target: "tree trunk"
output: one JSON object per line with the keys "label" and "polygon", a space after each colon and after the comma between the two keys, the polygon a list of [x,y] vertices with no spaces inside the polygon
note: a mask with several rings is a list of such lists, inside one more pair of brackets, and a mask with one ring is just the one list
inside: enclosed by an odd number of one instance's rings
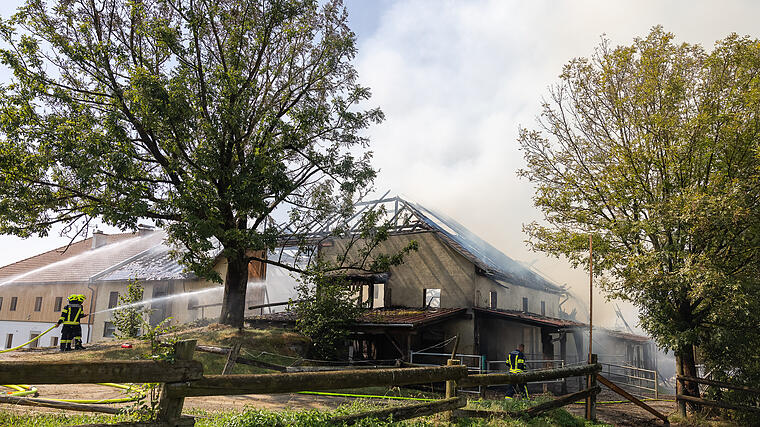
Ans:
{"label": "tree trunk", "polygon": [[219,323],[240,328],[243,327],[245,304],[248,276],[247,264],[244,256],[228,256],[227,272],[226,276],[224,293],[220,318]]}
{"label": "tree trunk", "polygon": [[[686,345],[676,352],[676,368],[677,374],[686,376],[697,377],[697,371],[694,356],[694,349],[692,345]],[[677,394],[680,394],[699,398],[700,396],[697,382],[683,381],[676,380]],[[688,405],[690,411],[692,412],[696,411],[697,407],[694,403],[689,402]]]}

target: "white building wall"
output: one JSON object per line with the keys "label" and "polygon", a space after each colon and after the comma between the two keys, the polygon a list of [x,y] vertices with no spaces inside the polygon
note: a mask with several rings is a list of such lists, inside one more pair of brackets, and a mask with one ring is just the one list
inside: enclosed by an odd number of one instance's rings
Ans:
{"label": "white building wall", "polygon": [[[17,346],[30,340],[32,333],[42,333],[56,323],[19,321],[0,321],[0,348],[5,349]],[[62,326],[52,330],[40,338],[37,342],[39,347],[48,347],[53,345],[53,337],[57,337],[59,343],[60,341]],[[83,342],[88,342],[89,335],[89,328],[86,323],[82,323],[82,335]],[[7,346],[9,333],[13,335],[11,345]]]}

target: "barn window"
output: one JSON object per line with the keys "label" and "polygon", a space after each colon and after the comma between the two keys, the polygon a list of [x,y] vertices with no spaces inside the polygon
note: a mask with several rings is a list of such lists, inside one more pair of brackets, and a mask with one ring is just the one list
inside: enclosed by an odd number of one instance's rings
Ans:
{"label": "barn window", "polygon": [[111,291],[109,295],[109,300],[108,307],[109,309],[117,307],[118,303],[118,299],[119,295],[118,291]]}
{"label": "barn window", "polygon": [[40,332],[36,331],[34,331],[30,333],[30,340],[35,340],[30,343],[29,344],[29,348],[37,348],[39,345],[38,341],[34,339],[37,338],[40,334]]}
{"label": "barn window", "polygon": [[523,297],[522,299],[522,303],[523,307],[522,311],[527,313],[529,310],[528,302],[528,298],[527,297]]}
{"label": "barn window", "polygon": [[39,312],[41,311],[42,304],[43,298],[41,297],[37,297],[36,296],[35,301],[34,311]]}
{"label": "barn window", "polygon": [[13,296],[15,297],[11,297],[10,310],[11,311],[16,311],[16,309],[18,298],[18,297]]}
{"label": "barn window", "polygon": [[51,342],[50,340],[51,346],[55,347],[58,346],[59,342],[59,337],[51,337]]}
{"label": "barn window", "polygon": [[497,303],[497,292],[493,291],[491,291],[489,295],[489,305],[491,309],[497,309],[498,304]]}
{"label": "barn window", "polygon": [[103,336],[106,337],[113,337],[116,329],[115,328],[114,324],[111,322],[106,321],[105,323],[104,321],[104,331]]}
{"label": "barn window", "polygon": [[541,301],[540,304],[540,314],[543,316],[547,315],[546,314],[546,308],[545,301]]}
{"label": "barn window", "polygon": [[56,312],[61,311],[63,298],[61,297],[57,297],[55,298],[54,307],[54,312]]}
{"label": "barn window", "polygon": [[428,307],[433,308],[439,308],[441,305],[441,288],[435,289],[429,289],[425,288],[427,289],[423,289],[423,297],[424,295],[423,303],[423,307],[428,308]]}
{"label": "barn window", "polygon": [[8,333],[6,339],[6,349],[10,348],[12,347],[13,339],[13,334]]}
{"label": "barn window", "polygon": [[0,297],[0,310],[2,310],[3,297]]}

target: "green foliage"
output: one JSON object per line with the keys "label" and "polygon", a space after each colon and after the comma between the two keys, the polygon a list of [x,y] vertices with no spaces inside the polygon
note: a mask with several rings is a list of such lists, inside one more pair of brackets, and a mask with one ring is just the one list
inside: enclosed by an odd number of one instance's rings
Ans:
{"label": "green foliage", "polygon": [[113,322],[116,329],[115,336],[120,339],[137,338],[140,334],[141,328],[144,322],[145,306],[140,304],[143,298],[144,290],[138,280],[129,280],[125,294],[119,294],[118,303],[119,308],[113,311]]}
{"label": "green foliage", "polygon": [[[183,249],[173,254],[200,277],[223,281],[213,268],[220,250],[228,262],[221,322],[242,327],[247,265],[259,252],[275,248],[283,235],[295,230],[295,242],[325,220],[352,214],[353,201],[367,193],[375,176],[363,129],[384,119],[379,108],[364,110],[360,105],[370,98],[370,91],[359,84],[352,62],[356,53],[355,37],[347,25],[347,14],[340,0],[223,0],[212,2],[152,1],[148,2],[112,1],[29,0],[12,18],[0,21],[0,61],[13,71],[13,81],[0,91],[0,233],[45,235],[55,224],[69,225],[74,233],[83,232],[94,217],[114,226],[134,229],[141,218],[148,218],[167,230],[170,240]],[[272,223],[273,211],[289,219],[288,225]]]}
{"label": "green foliage", "polygon": [[137,384],[131,385],[129,390],[125,391],[127,395],[134,398],[134,401],[120,409],[120,414],[127,416],[130,420],[139,421],[147,421],[154,420],[158,412],[159,392],[159,383],[146,383],[144,384]]}
{"label": "green foliage", "polygon": [[357,304],[355,293],[345,275],[327,275],[319,269],[314,269],[303,276],[297,288],[298,300],[293,307],[297,317],[296,327],[298,331],[312,339],[311,347],[316,357],[332,360],[347,358],[347,341],[350,326],[354,323],[361,311]]}
{"label": "green foliage", "polygon": [[175,329],[171,323],[172,317],[161,320],[158,324],[152,325],[143,317],[143,323],[142,325],[143,333],[139,338],[150,343],[150,358],[157,360],[170,361],[174,361],[174,345],[179,339],[175,336],[164,337]]}
{"label": "green foliage", "polygon": [[544,106],[537,130],[521,129],[519,138],[528,168],[519,172],[536,186],[535,204],[545,213],[545,222],[526,225],[534,249],[569,258],[574,265],[588,265],[588,239],[593,236],[594,272],[602,277],[602,286],[611,296],[631,300],[640,309],[642,326],[665,348],[690,358],[692,345],[710,349],[702,355],[709,359],[719,360],[718,348],[735,354],[730,363],[745,364],[738,359],[751,355],[740,336],[755,344],[760,330],[758,271],[760,256],[760,154],[757,135],[760,130],[760,45],[757,40],[732,35],[716,43],[711,53],[696,45],[673,43],[674,36],[657,26],[644,38],[638,38],[629,46],[612,47],[605,40],[590,59],[576,58],[567,64]]}

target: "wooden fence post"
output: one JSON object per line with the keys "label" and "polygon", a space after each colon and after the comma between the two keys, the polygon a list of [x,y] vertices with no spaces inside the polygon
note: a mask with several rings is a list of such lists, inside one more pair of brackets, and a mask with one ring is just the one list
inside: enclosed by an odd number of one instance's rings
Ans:
{"label": "wooden fence post", "polygon": [[[168,383],[161,384],[157,420],[170,426],[187,425],[194,425],[194,421],[191,417],[186,423],[182,418],[182,411],[184,403],[184,396],[168,397],[167,388]],[[197,340],[186,340],[175,343],[175,360],[192,360]]]}
{"label": "wooden fence post", "polygon": [[222,372],[222,375],[226,375],[231,374],[234,367],[240,351],[242,343],[238,342],[233,345],[228,354],[227,360]]}
{"label": "wooden fence post", "polygon": [[[457,382],[453,380],[449,380],[445,382],[445,398],[448,399],[455,398],[456,396]],[[454,359],[449,359],[447,362],[447,366],[452,366],[459,365],[461,361]],[[444,418],[447,420],[452,420],[453,416],[453,411],[446,411],[444,414]]]}
{"label": "wooden fence post", "polygon": [[[586,419],[591,420],[595,420],[596,393],[591,393],[586,399]],[[587,377],[587,389],[592,389],[597,387],[596,373],[592,371]],[[597,354],[591,354],[589,362],[591,364],[595,364],[598,362],[598,358]]]}

